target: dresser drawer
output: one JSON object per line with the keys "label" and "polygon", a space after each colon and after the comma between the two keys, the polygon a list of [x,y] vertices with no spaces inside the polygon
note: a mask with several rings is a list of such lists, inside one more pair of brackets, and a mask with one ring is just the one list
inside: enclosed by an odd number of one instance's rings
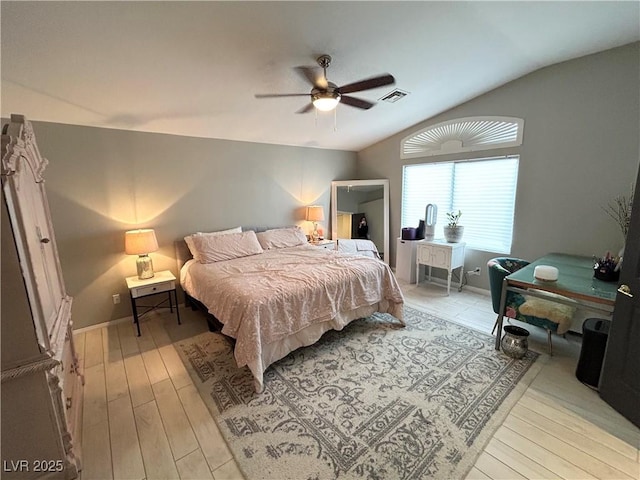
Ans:
{"label": "dresser drawer", "polygon": [[166,282],[156,283],[156,284],[131,288],[130,292],[132,297],[136,298],[158,293],[170,291],[175,290],[175,281],[168,281]]}

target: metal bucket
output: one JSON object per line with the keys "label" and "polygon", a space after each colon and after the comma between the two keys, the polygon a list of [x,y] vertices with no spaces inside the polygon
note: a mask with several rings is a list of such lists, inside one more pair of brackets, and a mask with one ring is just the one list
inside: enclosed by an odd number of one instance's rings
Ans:
{"label": "metal bucket", "polygon": [[520,327],[512,325],[508,325],[503,328],[505,332],[501,341],[501,347],[503,352],[508,356],[516,359],[520,359],[524,357],[528,350],[528,341],[529,331]]}

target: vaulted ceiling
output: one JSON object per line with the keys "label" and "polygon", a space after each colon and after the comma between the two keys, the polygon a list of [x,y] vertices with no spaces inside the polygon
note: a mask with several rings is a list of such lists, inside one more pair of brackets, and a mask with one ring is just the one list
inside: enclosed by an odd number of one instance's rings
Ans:
{"label": "vaulted ceiling", "polygon": [[[357,151],[421,121],[542,67],[640,40],[640,4],[636,2],[597,1],[401,2],[241,2],[19,2],[1,1],[2,116],[20,112],[33,120],[204,137]],[[311,86],[294,67],[316,65],[316,57],[325,53],[334,57],[327,73],[329,81],[342,85],[388,72],[394,75],[396,84],[351,95],[377,104],[367,111],[340,104],[334,113],[295,113],[310,101],[307,96],[257,99],[255,93],[309,93]],[[396,88],[409,93],[393,104],[378,100]]]}

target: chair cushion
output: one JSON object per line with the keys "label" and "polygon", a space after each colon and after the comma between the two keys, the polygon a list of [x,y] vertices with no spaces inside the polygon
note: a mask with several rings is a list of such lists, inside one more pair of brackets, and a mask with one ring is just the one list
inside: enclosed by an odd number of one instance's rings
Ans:
{"label": "chair cushion", "polygon": [[552,301],[534,297],[529,297],[519,308],[519,312],[524,315],[548,320],[558,325],[556,333],[561,335],[567,332],[571,325],[576,308],[571,306]]}

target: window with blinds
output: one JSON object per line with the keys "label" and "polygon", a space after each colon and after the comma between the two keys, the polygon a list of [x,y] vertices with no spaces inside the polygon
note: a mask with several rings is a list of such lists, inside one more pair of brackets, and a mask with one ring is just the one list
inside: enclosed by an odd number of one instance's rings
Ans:
{"label": "window with blinds", "polygon": [[425,218],[425,212],[427,204],[436,204],[438,211],[435,238],[443,238],[443,226],[447,224],[446,213],[460,210],[462,214],[459,225],[464,226],[463,240],[469,248],[502,254],[509,254],[511,250],[519,156],[484,159],[409,165],[403,166],[402,212],[401,219],[402,227],[417,227],[420,220]]}

